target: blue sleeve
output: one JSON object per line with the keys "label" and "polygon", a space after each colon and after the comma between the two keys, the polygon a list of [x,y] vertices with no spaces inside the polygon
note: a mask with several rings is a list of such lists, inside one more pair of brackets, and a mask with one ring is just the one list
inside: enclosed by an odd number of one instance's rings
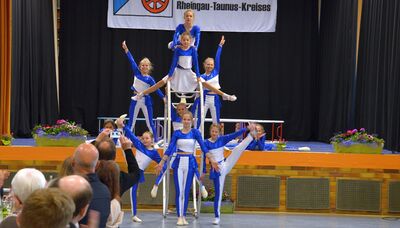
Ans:
{"label": "blue sleeve", "polygon": [[134,75],[141,75],[140,71],[131,53],[130,52],[129,50],[127,53],[126,53],[129,60],[131,64],[132,69],[134,73]]}
{"label": "blue sleeve", "polygon": [[[158,96],[162,99],[164,98],[164,95],[160,89],[157,89],[156,92]],[[155,82],[153,78],[151,76],[150,79],[150,86],[156,85],[155,84]]]}
{"label": "blue sleeve", "polygon": [[126,125],[124,128],[125,136],[127,136],[132,142],[135,148],[139,150],[144,153],[146,153],[145,151],[147,150],[143,144],[139,139],[139,137],[138,139]]}
{"label": "blue sleeve", "polygon": [[177,65],[178,60],[179,56],[179,52],[178,54],[179,49],[175,49],[174,54],[171,65],[168,75],[169,77],[173,77],[172,76]]}
{"label": "blue sleeve", "polygon": [[203,156],[203,168],[202,173],[205,173],[203,174],[207,173],[207,168],[206,167],[207,165],[206,160],[206,156]]}
{"label": "blue sleeve", "polygon": [[176,135],[176,131],[175,131],[172,136],[170,142],[166,151],[164,154],[164,155],[171,156],[175,151],[176,153],[176,145],[177,139],[178,139]]}
{"label": "blue sleeve", "polygon": [[221,136],[220,137],[222,140],[224,146],[232,140],[241,135],[245,132],[246,132],[246,128],[243,128],[233,133]]}
{"label": "blue sleeve", "polygon": [[264,150],[266,137],[265,136],[265,135],[259,139],[258,142],[258,149],[260,150]]}
{"label": "blue sleeve", "polygon": [[173,38],[172,45],[172,50],[176,49],[175,48],[179,43],[180,27],[182,25],[178,25],[176,28]]}
{"label": "blue sleeve", "polygon": [[176,122],[176,120],[178,116],[176,110],[171,103],[171,118],[172,122]]}
{"label": "blue sleeve", "polygon": [[199,68],[198,61],[198,57],[197,52],[194,47],[193,49],[192,47],[192,63],[194,67],[195,72],[197,77],[200,77]]}
{"label": "blue sleeve", "polygon": [[195,41],[194,45],[196,49],[197,52],[199,46],[200,40],[200,27],[196,26],[195,37]]}
{"label": "blue sleeve", "polygon": [[200,146],[200,147],[204,154],[208,153],[208,148],[206,146],[200,133],[199,130],[195,129],[192,129],[192,130],[194,134],[195,139],[196,139]]}
{"label": "blue sleeve", "polygon": [[153,154],[151,157],[153,161],[156,161],[154,162],[159,163],[161,161],[161,157],[158,152],[158,151],[154,149],[152,152]]}
{"label": "blue sleeve", "polygon": [[215,74],[219,74],[220,68],[220,56],[222,52],[222,48],[219,44],[218,47],[215,58],[215,65],[214,70]]}

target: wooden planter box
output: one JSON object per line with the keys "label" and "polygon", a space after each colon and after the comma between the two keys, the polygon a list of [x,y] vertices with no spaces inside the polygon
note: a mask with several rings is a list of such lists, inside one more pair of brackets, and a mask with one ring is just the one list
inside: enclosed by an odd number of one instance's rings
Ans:
{"label": "wooden planter box", "polygon": [[340,153],[350,153],[369,154],[378,154],[382,153],[383,148],[384,144],[370,143],[353,143],[349,145],[347,145],[339,143],[332,143],[335,152]]}
{"label": "wooden planter box", "polygon": [[34,135],[34,139],[37,146],[46,147],[52,146],[57,147],[75,147],[86,141],[86,136],[70,136],[66,137],[50,136],[42,136]]}

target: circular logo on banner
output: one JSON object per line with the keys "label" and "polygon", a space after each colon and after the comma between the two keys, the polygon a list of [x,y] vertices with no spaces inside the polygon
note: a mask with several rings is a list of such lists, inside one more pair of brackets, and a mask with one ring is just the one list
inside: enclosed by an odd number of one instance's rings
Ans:
{"label": "circular logo on banner", "polygon": [[146,10],[150,12],[151,13],[157,14],[163,12],[166,8],[168,6],[169,0],[141,0],[142,3]]}

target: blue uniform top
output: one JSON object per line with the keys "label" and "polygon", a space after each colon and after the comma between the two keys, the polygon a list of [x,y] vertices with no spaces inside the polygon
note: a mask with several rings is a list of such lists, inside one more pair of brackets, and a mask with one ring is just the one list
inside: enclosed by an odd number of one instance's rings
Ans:
{"label": "blue uniform top", "polygon": [[[193,66],[197,77],[200,77],[198,62],[198,58],[196,49],[194,47],[190,47],[190,48],[186,50],[182,50],[181,48],[177,48],[174,52],[174,54],[170,69],[168,74],[170,78],[171,77],[172,77],[176,67],[182,68],[185,69],[191,69]],[[181,64],[185,62],[185,65]],[[191,63],[191,64],[188,63],[192,62]]]}
{"label": "blue uniform top", "polygon": [[[232,140],[241,135],[248,129],[244,128],[243,128],[233,133],[221,136],[219,136],[215,142],[210,141],[210,139],[205,140],[205,144],[210,153],[213,155],[217,162],[221,161],[224,155],[223,154],[224,150],[223,147]],[[206,163],[205,161],[206,157],[204,157],[203,168],[203,173],[206,173]]]}
{"label": "blue uniform top", "polygon": [[[192,42],[193,42],[192,46],[194,46],[197,51],[198,49],[198,48],[200,40],[200,27],[196,25],[193,25],[192,29],[189,31],[192,37]],[[173,38],[172,48],[175,49],[176,46],[181,44],[180,41],[180,35],[185,32],[186,32],[186,30],[183,24],[179,24],[176,28]]]}
{"label": "blue uniform top", "polygon": [[[132,135],[132,131],[125,126],[124,129],[125,135],[132,141],[134,145],[137,150],[136,158],[140,169],[144,171],[145,167],[146,169],[151,160],[156,161],[154,162],[159,163],[161,161],[161,157],[156,149],[152,149],[152,150],[146,148],[144,144],[133,134]],[[138,156],[138,153],[142,153],[145,157],[141,155]]]}
{"label": "blue uniform top", "polygon": [[[131,87],[132,90],[136,92],[141,92],[150,87],[156,84],[152,76],[149,75],[143,76],[135,61],[129,50],[126,54],[131,64],[132,69],[134,73],[134,83]],[[164,98],[164,94],[162,93],[160,89],[159,88],[156,92],[157,94],[160,98]],[[140,81],[135,81],[138,80]]]}
{"label": "blue uniform top", "polygon": [[[214,69],[212,71],[209,75],[205,74],[205,73],[201,75],[201,79],[202,77],[205,81],[210,82],[211,85],[218,89],[220,89],[221,88],[219,84],[219,80],[220,62],[220,58],[222,51],[222,46],[218,45],[218,48],[216,53],[214,65]],[[205,92],[208,92],[210,90],[205,90]]]}
{"label": "blue uniform top", "polygon": [[178,130],[174,131],[170,141],[170,143],[165,153],[163,154],[170,156],[174,153],[177,152],[195,152],[195,144],[196,140],[199,144],[201,149],[205,154],[209,151],[205,145],[200,132],[196,129],[191,129],[188,133],[184,133],[180,130]]}
{"label": "blue uniform top", "polygon": [[258,140],[254,139],[247,147],[246,150],[256,150],[263,151],[265,147],[265,142],[266,138],[265,135]]}

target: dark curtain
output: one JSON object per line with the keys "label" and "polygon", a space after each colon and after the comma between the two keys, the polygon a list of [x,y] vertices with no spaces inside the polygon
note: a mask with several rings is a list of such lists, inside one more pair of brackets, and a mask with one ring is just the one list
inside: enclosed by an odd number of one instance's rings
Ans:
{"label": "dark curtain", "polygon": [[357,84],[357,95],[356,112],[358,117],[356,122],[358,127],[365,127],[369,132],[376,133],[386,140],[385,145],[388,149],[400,151],[400,63],[400,2],[396,0],[364,0],[361,27],[360,45]]}
{"label": "dark curtain", "polygon": [[52,0],[13,0],[12,7],[12,77],[11,124],[11,129],[15,136],[31,136],[30,133],[35,124],[42,123],[53,123],[58,115],[56,90],[55,67],[53,37]]}
{"label": "dark curtain", "polygon": [[315,100],[319,100],[319,104],[317,138],[322,141],[328,141],[333,135],[333,133],[346,130],[353,127],[354,123],[354,117],[355,69],[355,62],[356,58],[355,53],[357,25],[357,0],[337,0],[333,1],[321,1],[320,36],[318,70],[319,77],[317,83],[319,88],[316,92],[320,96],[315,96]]}
{"label": "dark curtain", "polygon": [[[222,118],[281,119],[286,121],[284,128],[284,136],[292,140],[308,140],[312,136],[310,127],[315,120],[316,106],[314,100],[315,94],[317,39],[317,1],[303,0],[299,1],[279,0],[278,5],[277,31],[273,33],[224,33],[226,40],[221,59],[220,82],[224,91],[239,96],[236,102],[223,102],[221,114]],[[92,133],[97,133],[97,116],[118,116],[123,113],[127,113],[132,94],[130,87],[133,81],[131,68],[121,47],[121,42],[125,39],[137,62],[144,56],[151,58],[155,68],[152,75],[157,81],[167,74],[173,53],[167,49],[167,43],[171,40],[173,31],[130,30],[107,28],[107,0],[91,0],[85,1],[69,0],[61,2],[60,67],[60,110],[62,117],[77,121]],[[209,56],[214,56],[222,33],[202,32],[198,58],[202,61]],[[154,107],[154,116],[163,116],[163,108],[161,100],[153,95]],[[234,128],[225,130],[229,133]]]}

